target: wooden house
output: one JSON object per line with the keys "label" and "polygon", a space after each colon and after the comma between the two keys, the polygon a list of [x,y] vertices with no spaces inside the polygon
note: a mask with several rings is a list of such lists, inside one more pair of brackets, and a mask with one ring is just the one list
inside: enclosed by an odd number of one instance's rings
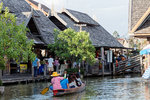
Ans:
{"label": "wooden house", "polygon": [[147,38],[147,39],[150,43],[150,0],[130,0],[129,7],[129,22],[128,29],[129,35],[139,38]]}
{"label": "wooden house", "polygon": [[[37,56],[38,54],[39,56],[41,48],[42,49],[46,49],[47,45],[51,43],[54,43],[53,30],[56,29],[54,28],[59,29],[54,23],[39,10],[35,10],[24,0],[2,0],[3,4],[4,7],[8,7],[10,12],[11,13],[15,15],[17,19],[17,24],[20,24],[24,22],[25,26],[29,29],[29,32],[27,34],[28,39],[33,39],[35,44],[35,46],[34,47],[37,52]],[[10,66],[7,66],[7,68],[5,72],[3,73],[16,73],[17,71],[17,67],[16,63],[10,63]],[[30,74],[31,72],[31,65],[28,64],[28,70]]]}
{"label": "wooden house", "polygon": [[[130,35],[139,39],[141,38],[146,39],[147,39],[147,44],[150,44],[150,0],[130,0],[129,11],[129,22],[128,29],[129,35]],[[149,60],[146,61],[142,64],[142,58],[141,60],[141,64],[144,65],[145,66],[140,68],[142,68],[142,73],[146,70],[148,65],[149,65]],[[143,59],[144,62],[144,59],[149,59],[149,55],[145,55],[146,58]]]}
{"label": "wooden house", "polygon": [[[33,39],[35,44],[35,48],[38,50],[41,49],[45,49],[48,43],[49,44],[54,43],[54,39],[53,32],[54,28],[61,30],[65,30],[65,29],[70,27],[75,30],[77,31],[81,31],[83,30],[89,32],[92,43],[96,48],[96,49],[101,51],[101,57],[104,61],[105,60],[104,55],[104,50],[109,50],[112,48],[124,48],[113,36],[102,27],[99,23],[94,20],[88,15],[84,13],[68,9],[64,9],[61,13],[57,13],[53,11],[52,11],[47,7],[33,0],[2,0],[3,4],[4,2],[4,7],[8,7],[10,9],[10,13],[12,13],[16,15],[18,24],[24,22],[25,22],[26,27],[28,27],[30,31],[30,32],[27,33],[27,37],[30,39]],[[103,62],[102,72],[104,75],[104,64]],[[9,67],[10,69],[12,68],[10,67]]]}
{"label": "wooden house", "polygon": [[[64,30],[68,28],[71,28],[77,31],[85,31],[90,33],[90,38],[92,42],[92,43],[96,48],[98,50],[101,52],[102,59],[106,59],[104,57],[104,50],[110,50],[112,48],[124,48],[122,44],[120,43],[108,32],[97,22],[88,15],[84,13],[68,9],[62,9],[64,10],[60,13],[58,13],[52,10],[48,10],[47,7],[45,11],[44,6],[41,10],[59,29],[63,31]],[[39,4],[33,0],[25,0],[35,9],[37,9]],[[102,69],[103,71],[104,74],[104,65]],[[97,64],[96,66],[98,66]]]}

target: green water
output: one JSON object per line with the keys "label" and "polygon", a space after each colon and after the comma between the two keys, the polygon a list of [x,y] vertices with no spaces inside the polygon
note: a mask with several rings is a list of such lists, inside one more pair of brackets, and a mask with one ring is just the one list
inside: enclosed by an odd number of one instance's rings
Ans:
{"label": "green water", "polygon": [[17,85],[6,86],[5,88],[5,92],[4,94],[0,96],[0,100],[150,100],[150,80],[144,80],[138,75],[124,75],[126,76],[114,77],[103,77],[105,78],[99,77],[95,77],[85,78],[84,81],[86,81],[86,90],[80,93],[73,94],[60,97],[53,97],[53,95],[51,91],[47,92],[45,95],[41,95],[40,92],[43,89],[50,84],[48,82],[38,83],[23,84]]}

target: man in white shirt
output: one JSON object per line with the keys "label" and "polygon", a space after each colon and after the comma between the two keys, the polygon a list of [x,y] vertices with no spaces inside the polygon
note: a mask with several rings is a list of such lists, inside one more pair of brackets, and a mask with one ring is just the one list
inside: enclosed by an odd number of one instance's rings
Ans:
{"label": "man in white shirt", "polygon": [[48,64],[47,68],[48,66],[48,71],[51,76],[52,71],[54,71],[53,65],[54,61],[51,55],[50,55],[48,60]]}

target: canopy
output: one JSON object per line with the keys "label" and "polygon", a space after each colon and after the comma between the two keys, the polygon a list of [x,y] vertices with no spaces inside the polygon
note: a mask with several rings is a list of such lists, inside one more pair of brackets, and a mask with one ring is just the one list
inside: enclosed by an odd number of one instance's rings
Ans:
{"label": "canopy", "polygon": [[150,44],[149,44],[142,49],[142,50],[149,49],[150,49]]}
{"label": "canopy", "polygon": [[149,44],[143,48],[140,52],[140,55],[147,54],[149,54],[150,52],[150,44]]}

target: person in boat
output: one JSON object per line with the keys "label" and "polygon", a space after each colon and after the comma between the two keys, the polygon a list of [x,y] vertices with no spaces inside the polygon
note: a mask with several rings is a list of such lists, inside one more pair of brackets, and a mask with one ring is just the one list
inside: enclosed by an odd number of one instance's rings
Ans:
{"label": "person in boat", "polygon": [[81,82],[80,75],[78,74],[76,74],[76,82],[77,86],[81,86],[82,84],[82,80]]}
{"label": "person in boat", "polygon": [[78,87],[75,80],[76,80],[76,79],[75,75],[70,75],[68,81],[69,79],[69,88],[74,88]]}
{"label": "person in boat", "polygon": [[56,72],[52,72],[54,73],[50,76],[54,77],[51,79],[51,83],[53,87],[53,90],[62,89],[62,87],[60,83],[60,81],[64,79],[64,78],[59,76],[61,75]]}
{"label": "person in boat", "polygon": [[50,76],[54,76],[53,77],[51,81],[52,86],[50,86],[51,91],[52,90],[63,89],[68,89],[69,87],[69,83],[67,78],[65,77],[59,77],[59,73],[58,75],[57,72],[52,72],[54,73]]}

